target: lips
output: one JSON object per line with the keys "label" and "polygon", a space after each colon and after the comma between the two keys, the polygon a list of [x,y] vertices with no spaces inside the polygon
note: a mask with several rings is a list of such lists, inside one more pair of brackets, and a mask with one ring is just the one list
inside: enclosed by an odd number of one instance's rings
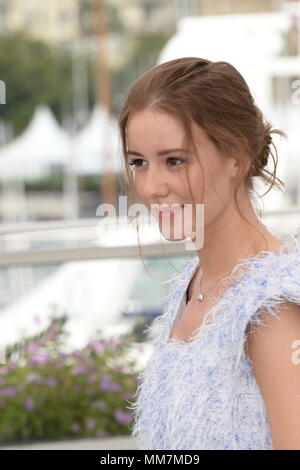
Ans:
{"label": "lips", "polygon": [[182,209],[182,205],[178,204],[176,204],[169,206],[165,204],[166,205],[161,205],[158,207],[153,207],[154,212],[160,215],[172,215],[176,213]]}

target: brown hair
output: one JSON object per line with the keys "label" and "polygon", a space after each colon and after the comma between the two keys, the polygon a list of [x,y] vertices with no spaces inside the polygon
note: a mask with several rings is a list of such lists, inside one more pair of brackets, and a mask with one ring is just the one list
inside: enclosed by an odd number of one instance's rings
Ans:
{"label": "brown hair", "polygon": [[[127,96],[119,117],[118,123],[121,137],[123,158],[125,163],[127,191],[130,201],[136,202],[133,178],[127,160],[127,145],[126,134],[128,119],[133,113],[147,109],[152,110],[166,112],[177,118],[182,124],[185,131],[185,140],[191,143],[197,155],[197,150],[192,134],[190,123],[193,121],[206,131],[207,135],[223,155],[235,156],[239,164],[242,173],[234,193],[235,204],[242,218],[251,225],[240,210],[237,198],[237,191],[243,183],[252,199],[253,193],[253,177],[259,177],[270,186],[266,194],[275,186],[279,191],[284,184],[276,175],[278,156],[271,134],[278,134],[282,137],[287,137],[283,130],[273,129],[271,123],[264,120],[262,113],[256,105],[247,84],[242,76],[233,65],[227,62],[219,61],[215,62],[195,57],[184,57],[163,63],[150,69],[134,82]],[[274,164],[274,170],[271,174],[266,168],[270,154]],[[271,147],[271,143],[275,151],[275,157]]]}

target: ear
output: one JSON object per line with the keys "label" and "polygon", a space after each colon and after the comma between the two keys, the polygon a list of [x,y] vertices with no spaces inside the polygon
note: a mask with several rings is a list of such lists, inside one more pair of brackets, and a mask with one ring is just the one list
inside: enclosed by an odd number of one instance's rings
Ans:
{"label": "ear", "polygon": [[252,164],[252,162],[249,156],[245,154],[242,158],[232,157],[231,156],[230,172],[230,176],[234,178],[238,176],[240,176],[240,172],[242,172],[244,177],[248,172],[249,172]]}
{"label": "ear", "polygon": [[248,155],[245,155],[245,174],[244,172],[245,176],[250,170],[252,165],[252,161]]}
{"label": "ear", "polygon": [[227,166],[228,176],[231,178],[236,178],[239,174],[240,168],[240,164],[239,160],[235,157],[230,156],[227,160],[228,165]]}

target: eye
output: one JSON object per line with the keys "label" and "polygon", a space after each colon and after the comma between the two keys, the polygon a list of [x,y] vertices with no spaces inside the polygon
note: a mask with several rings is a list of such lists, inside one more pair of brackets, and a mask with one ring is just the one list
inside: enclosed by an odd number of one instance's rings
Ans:
{"label": "eye", "polygon": [[[179,166],[185,161],[182,159],[173,157],[169,157],[167,160],[167,163],[171,163],[171,165],[167,165],[174,167]],[[141,162],[145,162],[145,160],[141,159],[133,159],[128,161],[129,166],[133,168],[143,166]]]}
{"label": "eye", "polygon": [[183,163],[185,161],[179,158],[171,157],[167,159],[167,162],[180,162],[177,164],[173,164],[170,166],[180,166],[182,162]]}
{"label": "eye", "polygon": [[133,159],[128,161],[129,166],[133,168],[143,166],[139,164],[141,162],[145,162],[145,160],[141,159]]}

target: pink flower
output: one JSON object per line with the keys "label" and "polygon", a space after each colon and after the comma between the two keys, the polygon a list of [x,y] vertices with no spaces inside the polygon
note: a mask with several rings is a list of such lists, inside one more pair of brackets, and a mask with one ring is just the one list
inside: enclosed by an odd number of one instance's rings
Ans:
{"label": "pink flower", "polygon": [[132,414],[129,412],[124,411],[120,410],[116,410],[115,415],[116,420],[120,423],[122,424],[126,424],[127,425],[131,419],[132,418]]}
{"label": "pink flower", "polygon": [[105,344],[102,342],[98,341],[94,341],[90,343],[91,347],[97,352],[101,352],[102,351],[105,349]]}
{"label": "pink flower", "polygon": [[87,429],[91,430],[92,428],[93,430],[96,425],[96,421],[94,419],[90,418],[86,420],[86,425]]}
{"label": "pink flower", "polygon": [[114,370],[121,372],[124,372],[125,370],[124,366],[123,366],[117,365],[119,366],[114,366]]}
{"label": "pink flower", "polygon": [[29,411],[33,411],[35,408],[34,402],[32,398],[31,397],[27,398],[24,402],[24,407]]}
{"label": "pink flower", "polygon": [[38,353],[30,360],[30,364],[31,366],[38,365],[42,365],[48,363],[50,359],[49,355],[44,353]]}
{"label": "pink flower", "polygon": [[70,353],[69,357],[81,359],[82,355],[81,351],[72,351],[74,352]]}
{"label": "pink flower", "polygon": [[28,382],[33,383],[39,384],[40,385],[44,384],[44,379],[40,376],[38,374],[32,373],[28,375]]}
{"label": "pink flower", "polygon": [[73,423],[70,427],[70,429],[74,432],[79,432],[80,428],[79,424],[77,423]]}
{"label": "pink flower", "polygon": [[51,387],[55,387],[53,386],[57,385],[57,380],[55,378],[51,377],[52,378],[49,378],[46,382],[47,385]]}
{"label": "pink flower", "polygon": [[93,374],[92,374],[87,378],[87,382],[90,383],[94,383],[97,379],[97,374],[95,373]]}
{"label": "pink flower", "polygon": [[9,364],[9,369],[12,370],[16,369],[18,367],[18,363],[15,361],[11,361]]}
{"label": "pink flower", "polygon": [[133,396],[131,392],[126,392],[124,396],[125,399],[129,399],[133,398]]}
{"label": "pink flower", "polygon": [[112,339],[112,344],[115,346],[119,346],[117,345],[122,344],[123,340],[117,337]]}
{"label": "pink flower", "polygon": [[81,375],[86,373],[86,369],[85,367],[81,365],[79,365],[75,366],[72,370],[72,373],[75,375]]}
{"label": "pink flower", "polygon": [[100,388],[103,391],[120,391],[121,388],[119,384],[112,382],[111,376],[107,374],[103,374],[105,375],[102,378],[102,380]]}
{"label": "pink flower", "polygon": [[1,366],[0,369],[0,375],[5,375],[9,372],[9,368],[5,366]]}
{"label": "pink flower", "polygon": [[15,396],[17,392],[17,388],[15,387],[6,387],[8,388],[4,388],[1,393],[3,394],[1,395],[7,395],[5,396],[11,397]]}
{"label": "pink flower", "polygon": [[27,352],[31,353],[35,353],[37,351],[38,347],[36,344],[31,343],[27,345],[26,350]]}

